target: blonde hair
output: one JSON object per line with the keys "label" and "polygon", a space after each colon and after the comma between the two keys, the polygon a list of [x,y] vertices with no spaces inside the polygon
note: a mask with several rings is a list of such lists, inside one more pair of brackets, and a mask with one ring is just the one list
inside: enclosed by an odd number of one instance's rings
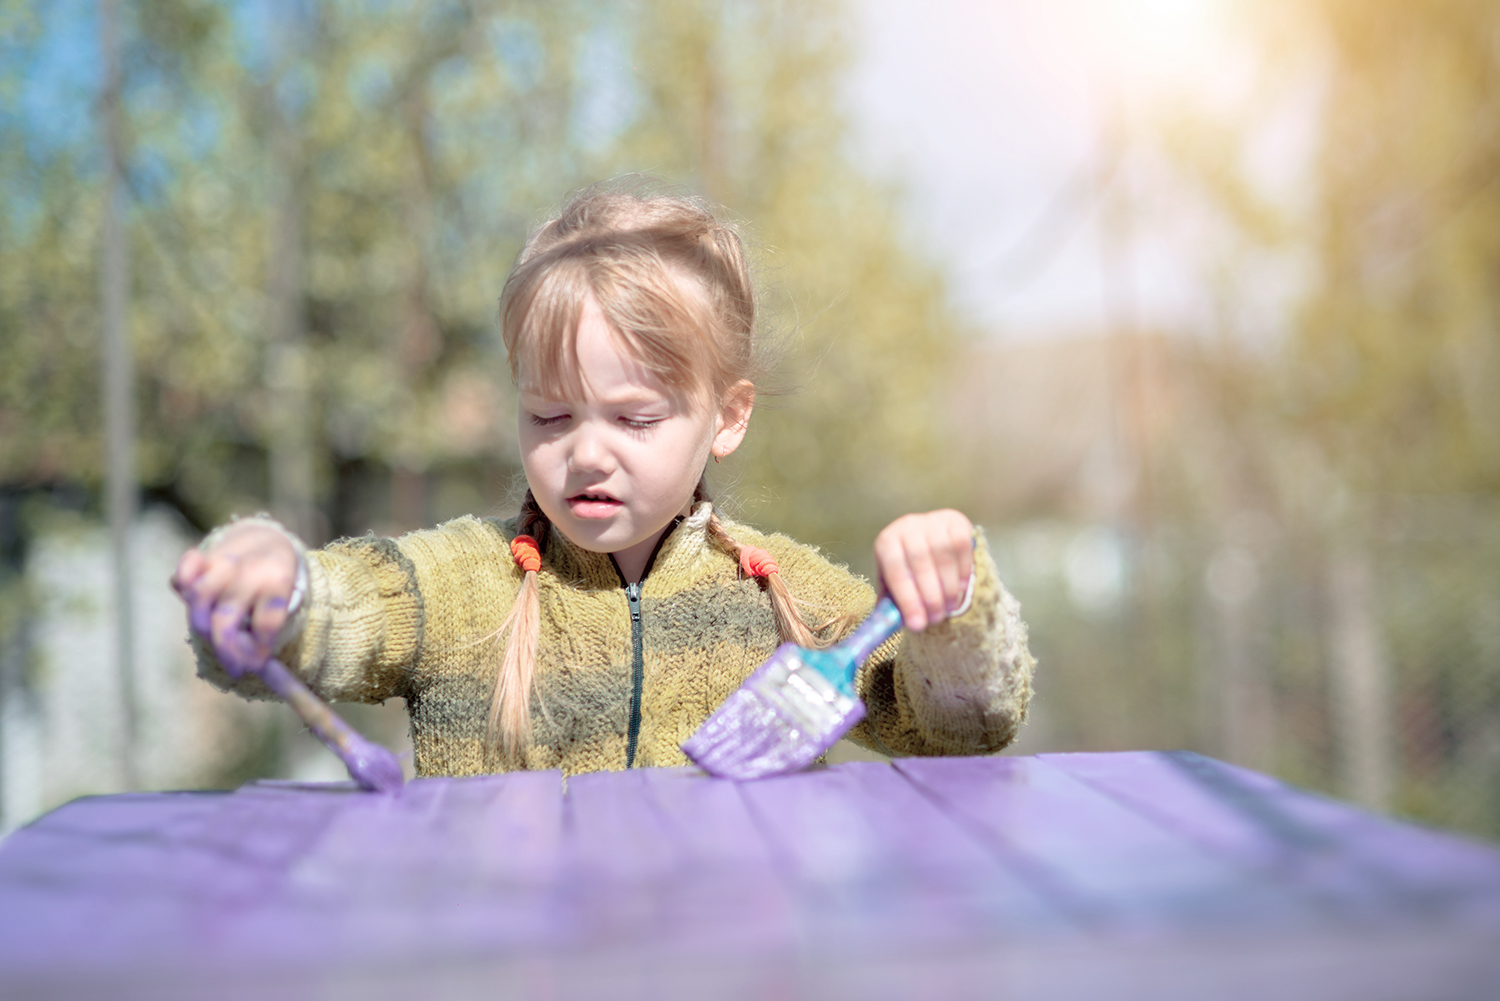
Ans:
{"label": "blonde hair", "polygon": [[[571,395],[582,392],[575,338],[585,300],[591,295],[626,350],[671,389],[716,406],[743,380],[754,384],[767,366],[755,339],[756,301],[744,248],[736,230],[702,199],[657,191],[635,183],[595,185],[573,196],[557,215],[532,232],[505,283],[500,302],[501,327],[513,378],[519,385],[524,377],[546,394]],[[529,570],[496,639],[503,644],[489,711],[490,734],[507,765],[518,766],[531,737],[530,707],[540,621],[537,572]],[[782,639],[805,646],[819,645],[777,571],[762,576]],[[544,552],[552,527],[528,489],[518,517],[517,535],[529,535]],[[707,524],[707,536],[724,552],[739,561],[743,546],[729,535],[715,511]],[[701,478],[693,499],[710,500]]]}

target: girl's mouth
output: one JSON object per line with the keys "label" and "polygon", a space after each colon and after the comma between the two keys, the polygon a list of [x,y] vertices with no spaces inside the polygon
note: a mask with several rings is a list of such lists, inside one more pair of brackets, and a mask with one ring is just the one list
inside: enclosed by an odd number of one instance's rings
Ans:
{"label": "girl's mouth", "polygon": [[601,519],[611,517],[623,506],[622,502],[605,493],[597,492],[584,492],[566,499],[573,516],[585,519]]}

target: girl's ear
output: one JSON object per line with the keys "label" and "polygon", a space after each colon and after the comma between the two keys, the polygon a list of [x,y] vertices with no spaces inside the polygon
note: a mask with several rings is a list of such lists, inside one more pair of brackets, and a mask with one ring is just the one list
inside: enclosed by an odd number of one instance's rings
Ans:
{"label": "girl's ear", "polygon": [[754,384],[747,380],[740,380],[727,390],[717,418],[717,430],[711,446],[711,452],[717,460],[733,452],[744,438],[754,404],[755,390]]}

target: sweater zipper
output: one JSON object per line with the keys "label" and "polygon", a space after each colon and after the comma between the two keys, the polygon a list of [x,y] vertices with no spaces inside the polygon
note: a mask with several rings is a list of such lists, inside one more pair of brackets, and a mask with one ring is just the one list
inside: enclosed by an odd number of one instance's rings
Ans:
{"label": "sweater zipper", "polygon": [[637,751],[642,715],[643,683],[644,677],[643,632],[641,609],[641,593],[644,579],[650,572],[658,555],[667,539],[676,529],[682,518],[678,516],[663,532],[649,556],[640,581],[633,583],[627,583],[614,557],[610,555],[611,563],[624,586],[630,613],[632,633],[632,684],[629,711],[626,756],[626,768],[632,768]]}
{"label": "sweater zipper", "polygon": [[640,599],[641,595],[641,584],[637,582],[626,585],[625,590],[630,612],[633,648],[632,681],[626,755],[626,768],[632,768],[637,751],[642,711],[643,676],[644,672],[642,624]]}

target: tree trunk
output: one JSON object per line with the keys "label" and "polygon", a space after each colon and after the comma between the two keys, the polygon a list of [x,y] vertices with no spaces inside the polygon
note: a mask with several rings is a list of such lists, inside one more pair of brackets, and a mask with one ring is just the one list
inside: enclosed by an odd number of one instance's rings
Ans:
{"label": "tree trunk", "polygon": [[276,191],[270,237],[268,288],[271,339],[265,360],[270,406],[267,447],[272,511],[286,526],[314,546],[324,541],[315,505],[315,481],[310,362],[308,355],[304,295],[302,140],[277,98],[276,81],[297,56],[293,25],[280,16],[273,1],[270,12],[279,70],[273,77],[267,96],[271,129],[271,167]]}
{"label": "tree trunk", "polygon": [[1357,551],[1335,554],[1328,575],[1330,702],[1340,788],[1351,799],[1375,809],[1389,809],[1393,788],[1393,745],[1389,660],[1379,625],[1373,570],[1367,553]]}
{"label": "tree trunk", "polygon": [[1208,567],[1206,583],[1214,612],[1218,714],[1221,754],[1234,763],[1264,771],[1273,770],[1275,763],[1275,717],[1274,694],[1262,639],[1265,633],[1262,617],[1258,563],[1250,552],[1236,545],[1224,545],[1215,553]]}
{"label": "tree trunk", "polygon": [[130,581],[132,560],[130,538],[139,504],[135,449],[135,417],[133,395],[133,361],[127,326],[128,266],[124,220],[123,141],[121,117],[122,76],[119,52],[117,14],[115,0],[100,0],[100,40],[104,70],[101,100],[102,134],[106,161],[101,273],[101,294],[103,309],[103,381],[107,511],[112,544],[116,660],[122,721],[120,759],[123,783],[127,789],[140,788],[137,755],[139,730],[134,655],[134,609]]}

